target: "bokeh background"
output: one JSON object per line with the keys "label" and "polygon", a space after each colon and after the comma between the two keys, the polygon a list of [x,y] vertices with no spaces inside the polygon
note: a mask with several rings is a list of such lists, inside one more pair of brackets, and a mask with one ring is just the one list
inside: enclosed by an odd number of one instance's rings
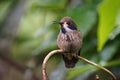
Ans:
{"label": "bokeh background", "polygon": [[[117,77],[118,79],[116,80],[120,80],[120,0],[0,0],[0,80],[42,80],[42,76],[41,67],[43,60],[48,53],[53,50],[58,49],[56,40],[59,32],[59,28],[58,25],[53,24],[53,21],[58,21],[65,16],[69,16],[76,22],[78,29],[82,32],[84,40],[83,41],[83,46],[81,52],[81,56],[92,61],[105,67],[112,71]],[[101,70],[98,69],[84,62],[80,61],[77,64],[75,68],[71,69],[66,69],[63,61],[60,54],[57,54],[52,57],[47,64],[47,72],[49,76],[50,80],[95,80],[95,75],[98,74],[100,78],[100,80],[110,80],[110,76]]]}

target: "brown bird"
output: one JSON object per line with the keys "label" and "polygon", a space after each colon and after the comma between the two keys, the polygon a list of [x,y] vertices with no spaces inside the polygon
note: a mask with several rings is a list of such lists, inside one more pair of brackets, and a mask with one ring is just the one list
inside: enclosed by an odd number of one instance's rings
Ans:
{"label": "brown bird", "polygon": [[80,31],[78,30],[77,29],[76,25],[73,20],[69,17],[65,17],[61,19],[60,22],[54,22],[57,23],[60,25],[60,30],[57,41],[58,47],[63,50],[64,50],[65,53],[62,54],[64,62],[65,62],[65,66],[68,68],[73,68],[77,62],[79,60],[73,56],[73,54],[78,55],[80,55],[80,51],[82,46],[82,36]]}

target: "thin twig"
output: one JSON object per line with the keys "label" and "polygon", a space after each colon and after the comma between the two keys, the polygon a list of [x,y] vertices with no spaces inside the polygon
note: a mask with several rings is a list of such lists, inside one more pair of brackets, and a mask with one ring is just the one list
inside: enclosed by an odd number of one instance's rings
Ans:
{"label": "thin twig", "polygon": [[42,65],[42,68],[43,80],[49,80],[48,76],[47,75],[46,68],[46,64],[50,57],[55,54],[57,53],[61,53],[65,51],[62,50],[60,49],[58,50],[54,50],[49,53],[48,54],[45,58]]}
{"label": "thin twig", "polygon": [[[49,80],[48,76],[47,75],[46,68],[46,64],[50,57],[55,54],[59,53],[63,53],[64,51],[60,49],[56,50],[54,50],[49,53],[48,54],[45,58],[42,65],[42,68],[43,80]],[[94,66],[103,70],[109,74],[112,78],[112,80],[116,80],[117,78],[116,77],[112,72],[105,68],[95,63],[84,58],[80,56],[74,55],[72,55],[79,59],[85,62]]]}
{"label": "thin twig", "polygon": [[103,70],[109,74],[112,78],[112,80],[116,80],[117,79],[115,75],[110,71],[107,69],[95,63],[84,58],[80,56],[74,55],[76,57],[81,60],[94,66]]}

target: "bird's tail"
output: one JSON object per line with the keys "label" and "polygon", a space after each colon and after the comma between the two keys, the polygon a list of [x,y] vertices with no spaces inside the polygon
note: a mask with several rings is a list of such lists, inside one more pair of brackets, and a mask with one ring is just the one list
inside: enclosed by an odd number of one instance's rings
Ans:
{"label": "bird's tail", "polygon": [[[78,61],[78,59],[73,56],[69,56],[71,57],[69,59],[68,55],[63,55],[66,53],[62,54],[63,58],[63,59],[65,63],[66,68],[73,68]],[[77,53],[78,56],[80,51]]]}

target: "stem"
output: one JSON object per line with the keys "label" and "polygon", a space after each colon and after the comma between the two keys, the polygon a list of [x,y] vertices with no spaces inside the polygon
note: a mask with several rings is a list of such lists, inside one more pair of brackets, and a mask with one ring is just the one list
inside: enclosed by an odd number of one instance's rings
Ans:
{"label": "stem", "polygon": [[[46,64],[50,57],[55,54],[59,53],[63,53],[64,51],[60,49],[56,50],[54,50],[49,53],[48,54],[45,58],[42,65],[42,68],[43,80],[49,80],[48,76],[47,75],[46,68]],[[83,61],[96,67],[101,69],[109,74],[112,78],[112,80],[116,80],[117,78],[116,77],[112,72],[105,68],[93,62],[86,59],[80,56],[74,55],[73,56]],[[98,80],[99,80],[99,79],[98,78]]]}
{"label": "stem", "polygon": [[50,57],[55,54],[64,52],[64,51],[60,49],[58,50],[54,50],[49,53],[48,54],[45,58],[42,65],[42,68],[43,80],[49,80],[48,76],[47,75],[46,68],[46,64]]}
{"label": "stem", "polygon": [[112,72],[105,68],[95,63],[84,58],[80,56],[74,55],[75,57],[79,59],[92,65],[96,67],[101,69],[109,74],[112,78],[112,80],[116,80],[117,78],[116,77]]}

